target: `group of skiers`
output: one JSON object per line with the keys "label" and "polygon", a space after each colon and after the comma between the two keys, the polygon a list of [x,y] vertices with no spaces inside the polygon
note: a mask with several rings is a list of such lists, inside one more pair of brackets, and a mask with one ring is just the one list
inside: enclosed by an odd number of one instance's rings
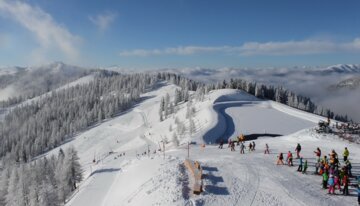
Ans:
{"label": "group of skiers", "polygon": [[[245,151],[246,147],[244,143],[244,139],[242,138],[238,138],[236,141],[229,139],[228,144],[228,148],[230,148],[230,151],[235,151],[235,147],[237,144],[240,148],[240,154],[245,154]],[[255,151],[256,144],[253,140],[252,142],[250,142],[248,146],[249,150],[247,151]],[[222,140],[220,140],[219,147],[217,148],[222,149],[223,149],[224,141]]]}
{"label": "group of skiers", "polygon": [[[349,178],[352,177],[351,168],[352,170],[352,165],[348,159],[349,153],[348,149],[345,147],[343,154],[344,166],[343,164],[342,168],[338,158],[338,154],[333,149],[329,155],[329,160],[325,154],[321,159],[321,152],[319,148],[315,152],[317,156],[317,162],[315,165],[316,170],[315,171],[316,174],[322,175],[322,181],[324,189],[328,189],[328,194],[335,194],[336,186],[341,193],[342,190],[343,195],[349,195],[349,189],[348,191],[349,182]],[[343,188],[340,188],[342,184]]]}
{"label": "group of skiers", "polygon": [[[344,195],[349,195],[349,190],[348,188],[350,183],[349,178],[353,176],[351,170],[352,168],[351,163],[348,158],[349,156],[349,151],[346,146],[343,153],[343,165],[340,164],[338,155],[333,148],[329,155],[329,159],[325,154],[322,158],[319,146],[314,152],[317,158],[315,166],[315,174],[322,176],[322,186],[324,189],[328,189],[328,194],[335,194],[335,190],[338,189]],[[299,161],[299,163],[297,171],[306,174],[308,166],[308,161],[303,159],[300,154],[301,149],[301,145],[298,143],[295,149],[297,157],[296,157]],[[288,151],[286,162],[288,166],[293,166],[293,156],[291,151]],[[279,153],[276,165],[284,165],[284,157],[283,153]],[[360,206],[360,189],[358,184],[358,201]],[[359,185],[360,178],[358,178],[358,183]]]}

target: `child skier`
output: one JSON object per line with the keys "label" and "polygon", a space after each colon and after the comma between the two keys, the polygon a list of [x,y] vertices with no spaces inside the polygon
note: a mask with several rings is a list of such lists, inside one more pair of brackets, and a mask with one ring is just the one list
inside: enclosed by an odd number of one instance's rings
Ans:
{"label": "child skier", "polygon": [[219,149],[223,149],[223,147],[224,141],[222,139],[220,140]]}
{"label": "child skier", "polygon": [[235,142],[233,140],[231,143],[231,151],[235,151]]}
{"label": "child skier", "polygon": [[317,159],[320,159],[321,155],[321,151],[319,147],[317,147],[316,151],[314,151],[315,155],[316,153]]}
{"label": "child skier", "polygon": [[266,142],[264,154],[269,154],[269,147],[267,143]]}
{"label": "child skier", "polygon": [[287,157],[287,162],[288,166],[293,166],[293,159],[292,154],[289,150],[288,152]]}
{"label": "child skier", "polygon": [[283,165],[284,164],[283,159],[283,153],[280,153],[278,157],[277,164],[277,165],[281,165],[279,164]]}
{"label": "child skier", "polygon": [[334,186],[336,190],[336,186],[338,186],[339,191],[341,191],[341,186],[340,177],[340,173],[337,167],[336,167],[334,171],[334,182],[335,186]]}
{"label": "child skier", "polygon": [[307,170],[308,166],[308,162],[309,161],[305,160],[304,167],[302,173],[305,174]]}
{"label": "child skier", "polygon": [[253,146],[251,142],[249,144],[249,151],[252,151],[252,146]]}
{"label": "child skier", "polygon": [[319,174],[320,162],[320,157],[315,164],[315,170],[314,174]]}
{"label": "child skier", "polygon": [[245,147],[245,146],[243,142],[241,142],[240,147],[240,154],[244,154],[245,152],[244,153]]}
{"label": "child skier", "polygon": [[328,194],[334,194],[334,186],[335,188],[334,184],[335,186],[334,181],[334,176],[332,175],[331,174],[329,180],[328,178],[328,183],[329,187]]}
{"label": "child skier", "polygon": [[297,171],[300,172],[302,171],[303,167],[303,159],[301,156],[299,160],[299,165]]}
{"label": "child skier", "polygon": [[323,177],[323,178],[322,184],[323,182],[322,186],[323,184],[323,189],[327,189],[328,174],[327,170],[326,172],[325,170],[322,175]]}
{"label": "child skier", "polygon": [[350,176],[348,177],[352,177],[352,171],[351,173],[352,166],[349,160],[348,159],[345,163],[346,170],[348,175]]}

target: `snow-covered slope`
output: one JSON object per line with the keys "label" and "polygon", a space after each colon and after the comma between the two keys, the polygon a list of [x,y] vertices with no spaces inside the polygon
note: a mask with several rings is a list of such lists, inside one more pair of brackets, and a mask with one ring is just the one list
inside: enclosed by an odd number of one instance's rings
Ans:
{"label": "snow-covered slope", "polygon": [[[117,117],[108,120],[77,136],[74,140],[64,144],[63,148],[73,144],[78,151],[86,178],[66,205],[204,205],[353,205],[356,197],[330,196],[320,187],[321,177],[312,175],[315,157],[312,151],[319,146],[326,155],[334,148],[339,154],[346,145],[351,152],[350,159],[355,166],[359,161],[360,150],[358,145],[350,144],[331,135],[319,135],[311,128],[321,117],[310,114],[269,101],[261,101],[243,92],[235,90],[216,90],[205,96],[204,101],[193,101],[192,105],[196,111],[193,117],[196,127],[195,133],[190,134],[188,130],[182,135],[178,136],[180,144],[177,148],[173,142],[165,143],[166,150],[165,154],[156,150],[164,145],[160,141],[166,139],[170,140],[176,128],[175,120],[182,122],[188,127],[189,121],[186,117],[186,104],[179,104],[177,113],[160,122],[158,113],[161,98],[168,92],[172,99],[176,86],[165,84],[143,95],[143,100],[131,110]],[[275,133],[285,135],[280,137],[260,137],[255,140],[257,150],[241,155],[237,152],[231,152],[226,148],[221,150],[215,145],[200,146],[200,143],[213,143],[217,139],[226,135],[233,137],[242,133],[246,134],[257,133]],[[194,141],[198,143],[190,147],[190,158],[201,162],[204,173],[204,192],[198,196],[190,194],[192,180],[182,163],[187,157],[187,141]],[[293,167],[275,165],[276,155],[280,152],[294,151],[297,142],[303,145],[302,156],[309,161],[310,166],[308,175],[297,173]],[[264,144],[269,143],[271,155],[263,155]],[[59,149],[55,149],[48,154],[56,154]],[[212,136],[206,139],[210,130]],[[143,155],[149,148],[151,152]],[[233,129],[228,127],[233,123]]]}

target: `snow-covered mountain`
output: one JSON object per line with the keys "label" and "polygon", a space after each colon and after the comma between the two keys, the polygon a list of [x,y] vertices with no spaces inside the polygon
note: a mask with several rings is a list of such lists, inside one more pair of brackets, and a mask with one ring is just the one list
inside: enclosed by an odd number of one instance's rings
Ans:
{"label": "snow-covered mountain", "polygon": [[356,76],[358,77],[355,77],[343,80],[334,85],[330,86],[329,90],[330,89],[351,89],[349,90],[359,89],[360,87],[360,76]]}
{"label": "snow-covered mountain", "polygon": [[320,71],[324,74],[334,73],[345,74],[353,74],[360,73],[360,65],[348,64],[338,64],[340,65],[335,65],[327,67],[327,68],[322,69],[318,70]]}
{"label": "snow-covered mountain", "polygon": [[75,80],[84,76],[90,73],[89,69],[76,66],[68,65],[61,62],[55,62],[47,65],[27,67],[11,67],[0,69],[0,100],[7,100],[8,98],[22,96],[29,98],[35,97],[39,95],[57,88]]}
{"label": "snow-covered mountain", "polygon": [[[286,205],[290,203],[294,205],[351,205],[356,201],[356,197],[335,196],[338,198],[329,198],[319,184],[321,176],[310,175],[313,171],[314,157],[313,150],[319,146],[326,155],[332,149],[341,152],[346,145],[352,153],[352,161],[359,161],[360,147],[343,141],[332,135],[319,135],[312,128],[320,120],[326,120],[321,117],[303,112],[271,101],[262,101],[244,92],[229,89],[213,91],[201,101],[192,101],[191,105],[196,111],[187,117],[189,104],[179,103],[177,112],[160,122],[158,113],[160,99],[167,93],[171,94],[171,101],[175,98],[174,94],[177,87],[173,85],[166,85],[144,94],[146,100],[124,115],[110,120],[78,136],[76,140],[64,146],[74,145],[78,150],[87,177],[80,187],[80,191],[73,196],[67,204],[72,206],[91,205],[253,205]],[[296,172],[293,167],[275,166],[276,156],[281,152],[293,151],[297,142],[304,146],[301,154],[310,164],[307,175]],[[239,147],[236,147],[236,152],[231,152],[229,148],[219,149],[213,144],[219,138],[234,138],[239,134],[263,136],[256,141],[256,151],[250,152],[247,149],[244,155],[239,154]],[[187,142],[197,142],[190,146],[190,159],[199,161],[203,168],[204,192],[197,196],[191,194],[192,176],[182,164],[187,157]],[[266,143],[270,146],[270,155],[262,154]],[[97,164],[91,163],[95,153],[102,160]],[[190,123],[194,119],[195,129],[192,133]],[[272,134],[285,135],[281,137],[268,137]],[[156,150],[165,146],[165,153]],[[57,154],[57,149],[51,153]]]}
{"label": "snow-covered mountain", "polygon": [[[228,89],[213,90],[207,93],[202,88],[195,92],[170,83],[178,79],[167,74],[151,76],[141,74],[120,78],[107,78],[93,82],[89,88],[69,89],[72,85],[76,85],[91,81],[91,74],[77,79],[54,90],[60,93],[57,97],[25,111],[18,110],[18,115],[34,111],[34,115],[9,118],[10,123],[5,131],[12,131],[14,138],[3,141],[13,143],[1,145],[0,149],[14,148],[11,156],[6,158],[16,158],[20,161],[24,158],[30,158],[40,164],[24,164],[28,166],[45,165],[32,171],[37,174],[28,173],[21,174],[0,169],[0,185],[6,185],[10,192],[17,194],[12,188],[30,184],[36,189],[20,191],[13,199],[2,199],[5,193],[0,188],[0,203],[7,201],[34,197],[20,194],[38,194],[47,197],[46,201],[59,201],[58,195],[63,198],[68,206],[98,205],[263,205],[352,205],[356,200],[353,189],[351,197],[339,196],[331,199],[320,186],[321,176],[311,175],[314,170],[315,157],[312,151],[319,146],[326,155],[333,148],[340,154],[345,146],[351,151],[350,160],[356,165],[360,160],[360,148],[358,144],[350,143],[332,134],[317,134],[313,128],[319,121],[325,118],[289,107],[272,101],[261,100],[243,91]],[[274,165],[279,152],[293,151],[297,142],[304,146],[301,155],[309,162],[308,174],[297,173],[293,167]],[[76,184],[77,188],[66,192],[65,198],[63,189],[70,185],[58,186],[72,163],[68,157],[76,151],[84,180]],[[191,193],[193,178],[182,163],[188,158],[199,161],[203,170],[204,192],[197,196]],[[218,145],[214,144],[220,140],[235,139],[239,134],[244,134],[247,140],[256,142],[256,150],[239,154],[239,147],[235,146],[236,152],[231,152],[228,148],[218,149]],[[57,64],[48,72],[61,73],[66,65]],[[270,154],[263,155],[265,144],[270,145]],[[99,76],[112,76],[112,72],[102,71]],[[40,185],[30,182],[45,176]],[[184,87],[191,85],[183,79],[178,81]],[[120,113],[113,107],[120,104],[124,110]],[[61,135],[66,132],[71,133],[64,142]],[[137,102],[125,102],[129,96],[135,98]],[[30,156],[40,154],[28,151],[46,151],[39,156]],[[30,104],[47,97],[38,96]],[[187,152],[189,142],[193,143]],[[26,116],[30,121],[23,122]],[[66,158],[61,161],[62,154]],[[12,171],[20,171],[21,167]],[[19,181],[14,178],[18,175]]]}

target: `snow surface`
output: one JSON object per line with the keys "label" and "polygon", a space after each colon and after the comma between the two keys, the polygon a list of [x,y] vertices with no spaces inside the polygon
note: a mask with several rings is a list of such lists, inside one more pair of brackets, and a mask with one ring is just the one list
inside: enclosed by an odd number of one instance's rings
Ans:
{"label": "snow surface", "polygon": [[[176,147],[171,141],[172,133],[176,130],[175,117],[188,126],[189,122],[186,118],[186,104],[180,104],[177,113],[160,122],[158,113],[161,97],[168,93],[173,97],[176,86],[163,84],[143,95],[143,101],[138,103],[134,108],[114,118],[108,120],[80,134],[72,141],[66,143],[61,147],[76,146],[84,171],[85,179],[81,184],[78,191],[70,198],[67,205],[204,205],[355,205],[354,189],[350,190],[353,196],[327,195],[327,191],[321,189],[321,177],[312,175],[315,158],[313,151],[319,146],[326,155],[334,148],[340,155],[346,145],[350,151],[350,159],[353,163],[353,173],[359,173],[360,161],[360,149],[358,145],[344,141],[333,135],[317,134],[313,128],[316,122],[323,118],[310,114],[270,101],[262,101],[244,92],[229,89],[214,91],[205,97],[205,101],[192,103],[196,110],[194,118],[196,126],[195,134],[186,133],[179,136],[180,146]],[[285,134],[281,137],[259,137],[256,141],[256,151],[240,155],[238,147],[236,152],[231,152],[225,144],[223,149],[218,149],[216,145],[210,145],[220,137],[234,137],[241,133],[265,133]],[[204,192],[200,195],[192,195],[191,190],[192,179],[182,164],[187,157],[187,141],[198,142],[190,147],[190,158],[199,161],[204,171]],[[294,167],[280,166],[274,165],[279,152],[294,151],[297,142],[303,146],[302,156],[309,161],[308,174],[299,174]],[[161,152],[152,153],[162,145],[160,141],[168,138],[165,155]],[[264,144],[269,143],[271,155],[263,155]],[[140,155],[149,148],[152,154]],[[57,154],[58,148],[46,154]],[[205,148],[199,145],[207,142]],[[173,132],[168,128],[171,124]],[[95,158],[97,163],[91,162]],[[233,124],[233,129],[228,125]],[[125,156],[119,156],[125,152]]]}

